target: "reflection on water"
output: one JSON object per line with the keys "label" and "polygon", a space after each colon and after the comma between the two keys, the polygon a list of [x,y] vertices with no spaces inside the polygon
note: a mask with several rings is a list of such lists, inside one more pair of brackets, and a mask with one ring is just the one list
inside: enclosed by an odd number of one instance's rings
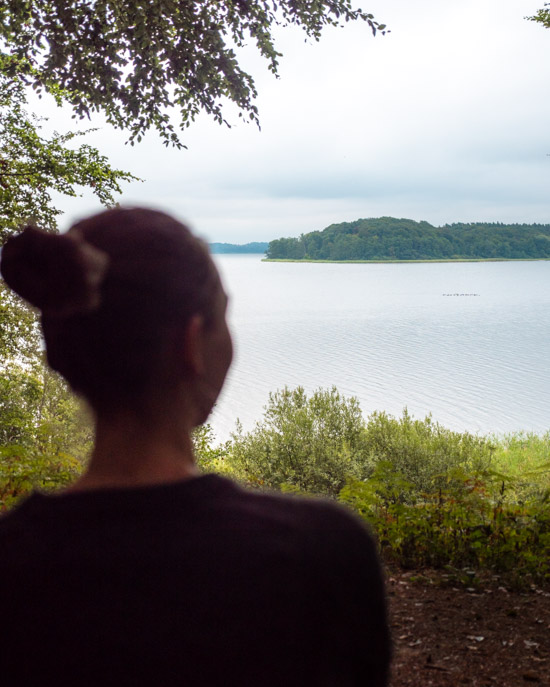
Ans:
{"label": "reflection on water", "polygon": [[[417,418],[431,412],[435,420],[453,429],[500,433],[522,429],[540,432],[550,429],[550,262],[393,264],[262,263],[258,255],[215,255],[231,300],[229,318],[235,342],[235,360],[212,420],[218,438],[227,439],[238,417],[248,429],[260,418],[270,392],[283,387],[302,385],[308,390],[335,385],[343,394],[357,397],[365,414],[379,409],[398,415],[406,405]],[[470,297],[451,297],[447,294],[477,294]]]}

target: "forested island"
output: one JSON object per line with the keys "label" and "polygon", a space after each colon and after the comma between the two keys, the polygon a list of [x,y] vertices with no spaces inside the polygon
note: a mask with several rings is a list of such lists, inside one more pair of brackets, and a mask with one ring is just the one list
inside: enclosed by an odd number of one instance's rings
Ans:
{"label": "forested island", "polygon": [[266,254],[266,259],[271,260],[337,261],[474,260],[550,259],[550,224],[457,223],[436,227],[425,221],[418,222],[413,220],[383,217],[364,219],[331,225],[323,230],[303,234],[298,238],[281,238],[270,242]]}
{"label": "forested island", "polygon": [[214,242],[209,244],[210,249],[213,254],[253,253],[257,254],[266,252],[268,247],[268,242],[252,242],[242,245],[227,243]]}

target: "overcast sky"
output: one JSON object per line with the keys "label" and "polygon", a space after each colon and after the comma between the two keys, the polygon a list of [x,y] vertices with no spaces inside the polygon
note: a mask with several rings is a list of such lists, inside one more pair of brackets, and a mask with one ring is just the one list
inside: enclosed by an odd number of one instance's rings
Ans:
{"label": "overcast sky", "polygon": [[[523,18],[543,6],[543,0],[379,0],[361,5],[390,27],[391,33],[373,38],[366,25],[349,25],[339,30],[328,30],[319,44],[305,43],[302,33],[293,29],[279,32],[278,48],[284,53],[277,81],[257,58],[247,51],[243,60],[256,77],[262,129],[241,123],[235,114],[231,130],[202,118],[184,135],[188,150],[167,150],[153,133],[133,148],[124,144],[125,134],[95,122],[102,130],[88,137],[114,164],[143,178],[143,183],[124,184],[123,204],[145,204],[165,209],[188,221],[198,233],[212,241],[243,242],[291,236],[362,217],[392,216],[426,220],[436,225],[461,221],[550,222],[550,32]],[[62,226],[99,207],[89,195],[77,200],[60,200],[59,205],[66,210]],[[42,112],[50,117],[49,125],[61,131],[74,126],[67,114],[39,101]]]}

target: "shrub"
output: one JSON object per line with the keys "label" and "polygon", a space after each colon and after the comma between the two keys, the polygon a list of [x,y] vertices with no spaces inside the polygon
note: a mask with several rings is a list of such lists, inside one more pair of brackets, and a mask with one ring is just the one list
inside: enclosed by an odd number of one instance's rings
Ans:
{"label": "shrub", "polygon": [[495,466],[501,471],[514,477],[513,487],[515,496],[519,503],[525,503],[535,496],[542,500],[550,497],[550,432],[540,435],[524,432],[509,434],[496,440]]}
{"label": "shrub", "polygon": [[35,489],[46,491],[56,490],[67,486],[78,477],[83,468],[82,463],[73,457],[62,453],[55,455],[39,453],[23,447],[12,446],[0,449],[0,513],[12,507],[22,498]]}
{"label": "shrub", "polygon": [[192,434],[193,450],[197,465],[202,472],[212,472],[230,474],[231,472],[230,466],[226,460],[227,454],[227,445],[214,445],[215,439],[213,430],[210,424],[205,424],[195,428]]}
{"label": "shrub", "polygon": [[[422,420],[415,420],[405,409],[401,418],[397,419],[383,412],[375,412],[369,416],[366,426],[365,455],[366,464],[372,473],[380,462],[391,466],[391,471],[398,473],[407,484],[407,488],[402,489],[400,498],[404,501],[414,502],[421,493],[433,491],[446,486],[454,471],[460,467],[473,472],[478,472],[490,468],[495,447],[485,438],[466,433],[455,432],[443,427],[429,416]],[[379,478],[381,474],[390,475],[388,470],[378,471]]]}
{"label": "shrub", "polygon": [[251,432],[245,433],[239,423],[228,448],[230,463],[237,477],[251,484],[290,491],[297,491],[336,497],[348,477],[364,478],[364,422],[358,402],[353,398],[345,400],[334,387],[330,390],[316,390],[309,398],[301,386],[293,390],[284,389],[271,394],[262,419]]}
{"label": "shrub", "polygon": [[502,574],[522,587],[533,581],[550,583],[550,525],[549,436],[518,435],[501,440],[451,431],[430,419],[414,420],[405,409],[401,418],[394,418],[384,413],[374,413],[364,422],[356,399],[345,399],[335,390],[317,390],[310,398],[301,387],[294,390],[285,389],[271,395],[262,420],[247,434],[239,427],[225,448],[229,464],[237,477],[255,486],[263,486],[299,494],[318,494],[338,498],[359,513],[375,529],[384,555],[407,567],[442,566],[469,570],[468,579],[479,569]]}
{"label": "shrub", "polygon": [[550,502],[546,499],[533,498],[529,503],[519,504],[515,501],[513,480],[491,471],[475,474],[460,470],[456,471],[447,487],[427,494],[413,504],[404,502],[398,497],[401,490],[411,486],[401,479],[397,479],[390,463],[380,462],[370,480],[349,482],[340,492],[340,500],[355,509],[376,531],[382,552],[404,567],[435,567],[450,566],[454,568],[479,570],[483,569],[504,574],[520,586],[533,582],[550,582]]}

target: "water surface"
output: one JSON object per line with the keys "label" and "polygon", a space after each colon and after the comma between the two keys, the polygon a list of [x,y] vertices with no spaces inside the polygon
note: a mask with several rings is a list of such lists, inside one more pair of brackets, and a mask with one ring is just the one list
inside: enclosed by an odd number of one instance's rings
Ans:
{"label": "water surface", "polygon": [[303,386],[308,390],[335,385],[344,395],[357,397],[365,414],[381,409],[398,416],[405,406],[418,418],[431,413],[434,419],[451,428],[483,433],[528,430],[540,432],[550,429],[550,262],[354,264],[304,263],[263,263],[260,255],[216,255],[215,259],[231,299],[229,317],[235,344],[235,359],[219,403],[211,419],[218,438],[227,439],[238,417],[247,429],[260,419],[270,391],[287,386]]}

